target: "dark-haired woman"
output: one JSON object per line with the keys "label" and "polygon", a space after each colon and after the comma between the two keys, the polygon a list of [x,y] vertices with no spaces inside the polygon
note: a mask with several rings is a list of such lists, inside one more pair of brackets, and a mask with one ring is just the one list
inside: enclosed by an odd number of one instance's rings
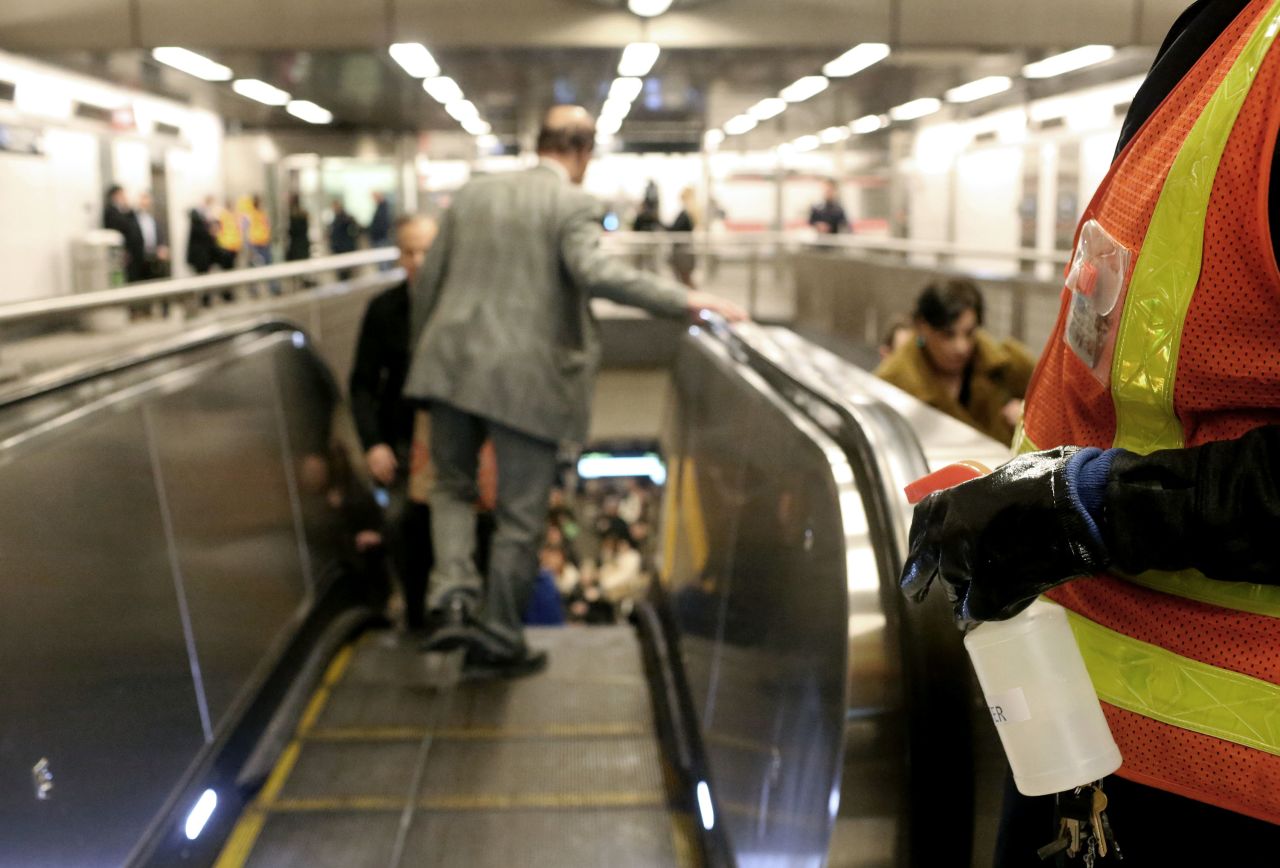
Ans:
{"label": "dark-haired woman", "polygon": [[951,279],[928,285],[918,298],[912,319],[917,338],[902,345],[880,364],[875,374],[930,405],[1000,441],[1011,443],[1035,361],[1025,348],[1015,340],[998,341],[981,329],[984,310],[982,294],[973,280]]}

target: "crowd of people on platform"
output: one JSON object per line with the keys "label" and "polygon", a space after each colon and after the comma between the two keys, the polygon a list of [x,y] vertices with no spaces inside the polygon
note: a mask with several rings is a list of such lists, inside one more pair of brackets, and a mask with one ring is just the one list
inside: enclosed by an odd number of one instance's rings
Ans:
{"label": "crowd of people on platform", "polygon": [[[189,210],[185,262],[195,274],[269,265],[275,260],[275,233],[269,210],[260,194],[253,193],[223,200],[211,195]],[[118,231],[122,237],[124,278],[127,283],[170,277],[172,272],[167,221],[153,211],[153,196],[145,190],[132,199],[123,187],[115,183],[107,190],[102,221],[103,228]],[[391,246],[394,215],[387,196],[375,191],[373,213],[368,226],[363,226],[347,211],[342,198],[334,198],[325,232],[328,251],[335,254],[355,251],[363,238],[369,247]],[[285,261],[305,260],[313,256],[312,220],[299,195],[290,193],[286,208],[286,234],[283,249]]]}

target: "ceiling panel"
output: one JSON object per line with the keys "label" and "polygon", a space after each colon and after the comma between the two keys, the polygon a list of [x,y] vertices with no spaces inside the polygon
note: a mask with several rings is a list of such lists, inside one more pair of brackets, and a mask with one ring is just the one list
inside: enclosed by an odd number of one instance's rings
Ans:
{"label": "ceiling panel", "polygon": [[215,0],[211,2],[194,2],[190,0],[136,0],[140,19],[139,32],[143,46],[180,45],[195,48],[243,48],[252,49],[298,47],[322,49],[385,44],[387,35],[387,0]]}
{"label": "ceiling panel", "polygon": [[128,46],[131,42],[131,24],[128,0],[0,0],[0,44],[8,48],[50,50],[66,48],[110,49]]}
{"label": "ceiling panel", "polygon": [[959,45],[1054,48],[1093,43],[1131,45],[1137,21],[1135,0],[1073,0],[1069,4],[1047,0],[965,0],[961,3],[940,4],[935,0],[900,0],[901,19],[899,42],[910,45]]}

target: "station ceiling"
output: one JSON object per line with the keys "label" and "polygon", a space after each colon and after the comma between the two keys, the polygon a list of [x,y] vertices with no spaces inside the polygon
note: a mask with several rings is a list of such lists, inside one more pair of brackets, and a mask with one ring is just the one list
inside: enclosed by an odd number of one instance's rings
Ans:
{"label": "station ceiling", "polygon": [[0,0],[0,46],[214,109],[245,128],[292,127],[302,123],[283,113],[236,96],[224,85],[210,85],[160,66],[148,54],[153,46],[175,45],[201,52],[231,67],[238,77],[257,77],[329,108],[339,128],[367,130],[457,130],[457,124],[386,53],[391,42],[420,41],[429,47],[445,74],[454,78],[501,137],[526,133],[541,106],[572,100],[597,109],[614,75],[621,47],[636,41],[656,41],[664,50],[622,135],[654,142],[696,141],[701,132],[725,121],[723,106],[768,97],[860,42],[886,42],[895,49],[887,61],[837,85],[773,127],[807,127],[838,123],[987,74],[1016,74],[1021,64],[1056,51],[1094,42],[1140,49],[1119,52],[1109,75],[1140,71],[1187,0],[887,0],[677,0],[670,12],[656,19],[640,19],[626,11],[625,0],[221,0],[205,4],[187,0]]}

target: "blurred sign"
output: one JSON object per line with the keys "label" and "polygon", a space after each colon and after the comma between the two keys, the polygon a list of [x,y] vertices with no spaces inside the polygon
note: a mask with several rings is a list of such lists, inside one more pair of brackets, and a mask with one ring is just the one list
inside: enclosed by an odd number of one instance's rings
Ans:
{"label": "blurred sign", "polygon": [[42,130],[35,128],[0,124],[0,152],[40,155],[44,153]]}

